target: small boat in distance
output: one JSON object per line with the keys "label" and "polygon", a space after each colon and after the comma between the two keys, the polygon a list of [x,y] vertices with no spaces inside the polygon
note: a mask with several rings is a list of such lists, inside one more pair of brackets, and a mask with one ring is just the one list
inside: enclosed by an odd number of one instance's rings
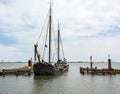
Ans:
{"label": "small boat in distance", "polygon": [[[38,61],[39,62],[34,63],[33,67],[34,73],[35,76],[44,75],[55,75],[60,74],[66,71],[68,71],[69,67],[69,65],[68,65],[64,56],[63,54],[63,60],[60,59],[60,47],[62,48],[64,47],[59,45],[63,43],[62,42],[60,34],[59,24],[58,23],[57,38],[57,49],[54,47],[57,52],[57,59],[58,60],[54,61],[54,65],[53,63],[52,59],[51,61],[52,57],[53,56],[56,54],[52,55],[53,46],[51,45],[53,45],[52,40],[53,39],[52,36],[52,22],[53,24],[52,17],[52,11],[51,2],[50,4],[48,21],[47,26],[48,24],[46,32],[45,37],[42,41],[44,44],[43,45],[43,49],[44,49],[39,55],[38,48],[38,40],[37,42],[34,46],[34,57],[36,62],[36,56]],[[48,53],[47,57],[48,56],[48,58],[46,59],[48,59],[47,63],[46,60],[44,60],[45,53]],[[55,39],[54,41],[56,42]],[[49,38],[47,38],[48,36]],[[46,40],[48,39],[48,41]],[[45,42],[43,42],[44,40]],[[47,52],[46,50],[47,48]],[[41,37],[41,34],[40,35]],[[48,43],[48,46],[47,44]]]}

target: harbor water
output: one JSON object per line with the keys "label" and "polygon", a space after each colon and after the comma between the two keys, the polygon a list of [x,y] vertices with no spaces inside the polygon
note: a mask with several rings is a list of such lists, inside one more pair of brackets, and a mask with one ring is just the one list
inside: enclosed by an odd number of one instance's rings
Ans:
{"label": "harbor water", "polygon": [[[79,69],[80,66],[85,67],[89,66],[89,63],[69,63],[70,67],[69,66],[69,71],[58,76],[41,76],[35,77],[34,74],[29,75],[31,76],[23,75],[17,75],[19,76],[14,75],[10,75],[0,76],[0,94],[120,94],[120,74],[112,75],[100,75],[80,74]],[[27,65],[27,63],[0,63],[0,69],[5,68],[9,68],[23,66]],[[99,68],[107,68],[107,63],[96,63],[95,62],[94,67],[96,66]],[[112,67],[115,68],[119,68],[120,70],[120,63],[112,63]]]}

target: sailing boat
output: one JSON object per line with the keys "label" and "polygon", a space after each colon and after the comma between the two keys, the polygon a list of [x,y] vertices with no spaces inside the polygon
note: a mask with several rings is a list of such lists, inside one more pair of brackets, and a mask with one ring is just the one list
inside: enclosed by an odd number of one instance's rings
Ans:
{"label": "sailing boat", "polygon": [[[57,47],[58,52],[57,61],[53,64],[52,65],[51,59],[51,55],[52,45],[51,40],[52,42],[52,28],[51,30],[52,26],[52,8],[50,3],[49,14],[48,24],[49,28],[48,26],[49,40],[48,38],[49,42],[49,46],[48,57],[48,62],[45,62],[45,60],[41,60],[41,54],[39,54],[37,47],[38,49],[38,41],[34,46],[34,51],[35,55],[34,53],[35,56],[34,57],[36,62],[36,57],[37,55],[38,62],[33,65],[34,74],[35,76],[44,75],[54,75],[62,73],[66,71],[68,71],[69,67],[68,63],[67,65],[65,58],[62,62],[62,60],[60,60],[60,39],[61,41],[59,25],[58,23],[58,33],[57,31],[58,35],[57,33],[58,37],[58,46],[57,44],[58,48]],[[46,43],[45,46],[46,47],[47,47]]]}

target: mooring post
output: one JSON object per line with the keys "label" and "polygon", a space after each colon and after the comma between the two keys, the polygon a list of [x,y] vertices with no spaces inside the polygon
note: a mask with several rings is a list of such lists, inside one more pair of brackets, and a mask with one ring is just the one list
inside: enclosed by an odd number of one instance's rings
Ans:
{"label": "mooring post", "polygon": [[5,69],[2,70],[3,76],[5,75]]}
{"label": "mooring post", "polygon": [[90,56],[90,66],[92,70],[93,67],[92,56]]}
{"label": "mooring post", "polygon": [[110,55],[108,55],[108,70],[111,70],[112,69],[111,62]]}
{"label": "mooring post", "polygon": [[28,66],[31,67],[32,67],[32,56],[30,60],[28,60]]}

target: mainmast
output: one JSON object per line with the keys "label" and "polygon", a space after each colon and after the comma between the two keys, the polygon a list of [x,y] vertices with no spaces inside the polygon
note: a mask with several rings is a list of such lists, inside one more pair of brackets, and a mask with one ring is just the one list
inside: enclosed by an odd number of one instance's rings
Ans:
{"label": "mainmast", "polygon": [[52,14],[51,1],[50,3],[49,16],[49,63],[51,63],[51,35],[52,37],[51,30],[52,18]]}
{"label": "mainmast", "polygon": [[59,64],[60,56],[60,34],[59,23],[58,24],[58,62]]}

